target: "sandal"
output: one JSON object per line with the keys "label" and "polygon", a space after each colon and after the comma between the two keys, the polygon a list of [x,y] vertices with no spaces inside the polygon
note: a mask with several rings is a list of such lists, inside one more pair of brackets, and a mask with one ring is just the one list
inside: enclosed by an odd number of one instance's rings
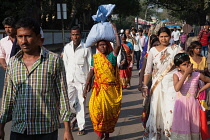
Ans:
{"label": "sandal", "polygon": [[85,135],[85,129],[84,129],[80,131],[78,131],[77,135],[80,136]]}

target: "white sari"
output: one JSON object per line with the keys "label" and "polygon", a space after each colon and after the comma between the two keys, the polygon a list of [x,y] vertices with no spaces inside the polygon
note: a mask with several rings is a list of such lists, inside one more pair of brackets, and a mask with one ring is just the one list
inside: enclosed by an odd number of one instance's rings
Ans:
{"label": "white sari", "polygon": [[151,48],[151,49],[148,56],[147,63],[145,71],[145,73],[152,73],[151,101],[150,106],[150,112],[149,117],[147,121],[146,126],[144,137],[144,140],[166,140],[170,139],[171,132],[170,131],[172,124],[173,116],[173,112],[175,100],[176,91],[174,90],[173,81],[173,75],[177,70],[175,69],[171,71],[170,71],[173,65],[174,56],[181,51],[181,47],[177,45],[173,45],[167,47],[161,51],[159,53],[155,47]]}

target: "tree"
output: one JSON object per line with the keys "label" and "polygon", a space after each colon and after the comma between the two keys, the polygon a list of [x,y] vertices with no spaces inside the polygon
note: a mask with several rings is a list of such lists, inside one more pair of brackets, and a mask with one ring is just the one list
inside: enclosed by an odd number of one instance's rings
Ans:
{"label": "tree", "polygon": [[206,16],[210,11],[210,6],[209,8],[210,1],[208,0],[175,0],[177,1],[169,0],[147,0],[145,1],[149,4],[159,5],[158,6],[165,8],[169,10],[171,10],[170,15],[174,16],[180,19],[180,20],[184,20],[189,24],[193,24],[202,25],[204,24],[206,20]]}

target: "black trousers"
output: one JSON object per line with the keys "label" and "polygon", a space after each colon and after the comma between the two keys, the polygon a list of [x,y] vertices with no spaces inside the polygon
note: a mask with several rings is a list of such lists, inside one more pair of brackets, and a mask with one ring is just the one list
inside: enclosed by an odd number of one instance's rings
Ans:
{"label": "black trousers", "polygon": [[134,53],[137,65],[137,69],[139,69],[140,56],[140,51],[134,51]]}
{"label": "black trousers", "polygon": [[15,132],[11,132],[10,136],[10,140],[58,140],[58,130],[55,131],[51,133],[45,134],[29,135],[28,136],[25,130],[24,134],[17,133]]}

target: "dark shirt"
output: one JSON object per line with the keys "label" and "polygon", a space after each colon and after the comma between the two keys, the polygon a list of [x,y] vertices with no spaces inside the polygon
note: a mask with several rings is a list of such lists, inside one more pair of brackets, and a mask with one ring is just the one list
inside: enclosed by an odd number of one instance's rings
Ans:
{"label": "dark shirt", "polygon": [[11,51],[10,58],[15,55],[16,55],[16,54],[20,49],[21,51],[21,49],[17,42],[17,39],[15,39],[13,43],[12,50]]}

